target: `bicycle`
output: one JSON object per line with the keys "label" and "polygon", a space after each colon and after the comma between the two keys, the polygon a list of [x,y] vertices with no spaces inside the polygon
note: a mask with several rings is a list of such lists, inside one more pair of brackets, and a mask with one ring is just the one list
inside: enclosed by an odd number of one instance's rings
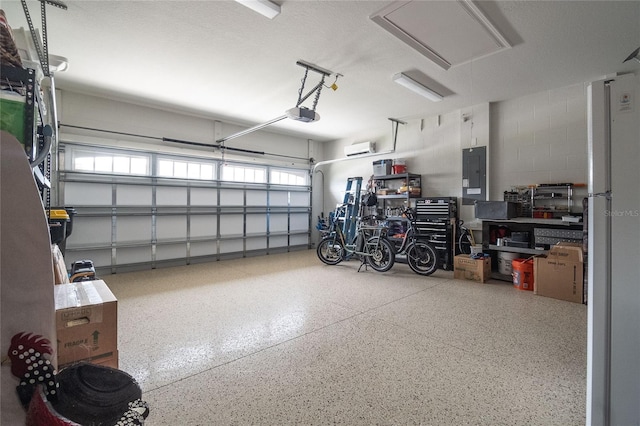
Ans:
{"label": "bicycle", "polygon": [[[353,242],[347,242],[344,233],[338,224],[339,212],[338,209],[331,219],[329,234],[318,243],[316,251],[317,255],[322,262],[329,265],[335,265],[354,255],[359,256],[361,263],[358,273],[364,264],[370,266],[378,272],[385,272],[392,268],[395,261],[395,251],[392,245],[386,237],[386,227],[379,225],[363,225],[361,220],[357,218],[355,236]],[[345,208],[344,205],[338,208]]]}
{"label": "bicycle", "polygon": [[465,221],[459,219],[458,224],[459,233],[458,242],[458,249],[460,254],[471,254],[471,247],[475,246],[475,240],[471,231],[467,228],[463,226]]}
{"label": "bicycle", "polygon": [[406,256],[407,262],[412,270],[419,275],[428,276],[432,274],[438,269],[439,263],[439,258],[437,250],[430,242],[420,239],[419,230],[416,225],[416,215],[414,210],[405,206],[401,212],[409,221],[408,228],[399,244],[395,247],[397,254]]}

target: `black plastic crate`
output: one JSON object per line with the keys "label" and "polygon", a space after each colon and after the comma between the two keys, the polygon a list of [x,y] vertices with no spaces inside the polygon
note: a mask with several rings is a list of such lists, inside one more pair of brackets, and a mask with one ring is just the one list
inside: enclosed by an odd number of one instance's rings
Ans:
{"label": "black plastic crate", "polygon": [[475,201],[475,217],[479,219],[510,219],[518,216],[519,203],[503,201]]}

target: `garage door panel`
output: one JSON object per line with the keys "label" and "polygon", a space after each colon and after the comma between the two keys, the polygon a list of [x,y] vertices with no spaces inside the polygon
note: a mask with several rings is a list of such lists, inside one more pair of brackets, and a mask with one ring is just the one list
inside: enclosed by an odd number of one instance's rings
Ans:
{"label": "garage door panel", "polygon": [[288,229],[288,214],[278,214],[274,213],[270,215],[270,232],[286,232]]}
{"label": "garage door panel", "polygon": [[244,216],[240,214],[235,215],[222,215],[220,218],[220,235],[223,236],[237,235],[243,233],[244,221]]}
{"label": "garage door panel", "polygon": [[220,206],[224,207],[227,206],[239,206],[244,205],[244,190],[225,189],[221,189],[220,192]]}
{"label": "garage door panel", "polygon": [[152,187],[146,186],[124,185],[121,184],[116,186],[116,203],[120,206],[152,206]]}
{"label": "garage door panel", "polygon": [[290,192],[290,204],[291,206],[300,207],[306,207],[310,205],[310,194],[307,192]]}
{"label": "garage door panel", "polygon": [[204,242],[192,242],[190,246],[190,253],[191,257],[208,256],[217,255],[217,241],[206,241]]}
{"label": "garage door panel", "polygon": [[248,215],[247,218],[246,229],[247,235],[262,233],[266,233],[267,225],[267,215],[262,215],[255,214],[253,215]]}
{"label": "garage door panel", "polygon": [[187,206],[187,187],[172,187],[158,186],[156,189],[156,206]]}
{"label": "garage door panel", "polygon": [[295,214],[291,214],[290,221],[290,231],[307,231],[309,228],[309,218],[308,214],[304,213],[299,213]]}
{"label": "garage door panel", "polygon": [[191,188],[190,198],[190,202],[192,206],[215,206],[218,204],[217,189],[215,188]]}
{"label": "garage door panel", "polygon": [[182,216],[160,216],[156,218],[156,237],[158,241],[169,239],[186,239],[187,233],[187,223],[186,216]]}
{"label": "garage door panel", "polygon": [[217,234],[217,223],[218,219],[217,215],[195,215],[191,216],[190,229],[190,235],[192,238],[207,237],[215,237]]}
{"label": "garage door panel", "polygon": [[235,240],[222,240],[220,243],[220,254],[229,253],[243,252],[244,245],[243,240],[239,239]]}
{"label": "garage door panel", "polygon": [[117,249],[116,256],[116,261],[117,265],[123,265],[141,263],[150,263],[152,260],[152,251],[150,246],[146,246],[142,247],[122,247]]}
{"label": "garage door panel", "polygon": [[307,245],[308,243],[308,236],[305,234],[302,234],[298,235],[292,235],[289,240],[291,245],[293,246],[300,245]]}
{"label": "garage door panel", "polygon": [[270,202],[269,202],[271,206],[288,206],[289,202],[288,192],[274,192],[270,194]]}
{"label": "garage door panel", "polygon": [[67,182],[65,185],[65,192],[64,197],[66,206],[97,206],[112,205],[112,184],[85,183],[81,182]]}
{"label": "garage door panel", "polygon": [[267,191],[252,190],[248,190],[246,193],[246,202],[247,206],[266,206],[267,202]]}
{"label": "garage door panel", "polygon": [[273,248],[280,247],[287,247],[288,245],[288,240],[287,236],[276,236],[274,237],[270,237],[269,242],[269,246]]}
{"label": "garage door panel", "polygon": [[69,272],[71,266],[75,261],[88,259],[91,260],[96,268],[103,267],[110,267],[111,263],[112,253],[111,249],[94,249],[78,251],[72,250],[68,247],[64,255],[65,263]]}
{"label": "garage door panel", "polygon": [[96,244],[111,245],[112,223],[111,217],[89,217],[75,216],[73,220],[73,226],[71,235],[68,238],[66,243],[68,247],[92,245]]}
{"label": "garage door panel", "polygon": [[129,242],[136,242],[151,241],[152,231],[151,216],[136,216],[128,217],[118,216],[116,223],[116,243]]}
{"label": "garage door panel", "polygon": [[160,261],[164,260],[179,259],[183,259],[187,257],[186,243],[180,244],[161,244],[157,246],[156,251],[156,260]]}
{"label": "garage door panel", "polygon": [[247,251],[260,250],[266,249],[267,247],[267,239],[266,237],[264,238],[253,238],[247,239],[246,243],[246,247]]}

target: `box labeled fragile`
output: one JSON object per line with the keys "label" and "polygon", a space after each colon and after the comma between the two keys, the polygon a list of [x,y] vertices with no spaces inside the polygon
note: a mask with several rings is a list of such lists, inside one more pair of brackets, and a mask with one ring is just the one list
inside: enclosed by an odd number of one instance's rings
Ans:
{"label": "box labeled fragile", "polygon": [[57,348],[58,367],[75,362],[84,361],[112,366],[117,368],[117,300],[104,281],[99,280],[55,285],[54,290],[56,314]]}
{"label": "box labeled fragile", "polygon": [[534,265],[534,293],[539,295],[577,303],[583,303],[583,289],[584,265],[582,248],[582,244],[563,242],[557,244],[550,249],[546,258],[542,257],[536,257]]}
{"label": "box labeled fragile", "polygon": [[478,259],[471,258],[469,255],[461,254],[454,257],[454,278],[470,280],[483,283],[489,280],[491,272],[491,257],[485,257]]}

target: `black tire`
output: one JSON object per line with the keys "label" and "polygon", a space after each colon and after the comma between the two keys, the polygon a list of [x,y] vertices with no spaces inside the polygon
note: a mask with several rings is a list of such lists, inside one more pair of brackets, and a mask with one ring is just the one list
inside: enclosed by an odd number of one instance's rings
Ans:
{"label": "black tire", "polygon": [[335,265],[341,262],[344,258],[345,250],[340,240],[336,237],[330,236],[322,239],[318,244],[316,252],[319,259],[324,263],[328,265]]}
{"label": "black tire", "polygon": [[471,232],[466,230],[460,234],[458,242],[458,246],[459,248],[460,254],[471,254],[471,243],[470,241],[468,232]]}
{"label": "black tire", "polygon": [[365,249],[369,255],[366,256],[366,263],[378,272],[385,272],[392,268],[395,261],[395,250],[393,246],[386,238],[372,237],[367,242]]}
{"label": "black tire", "polygon": [[407,261],[411,269],[416,273],[420,275],[427,276],[433,274],[438,269],[439,259],[437,250],[430,244],[419,241],[414,242],[407,249]]}

